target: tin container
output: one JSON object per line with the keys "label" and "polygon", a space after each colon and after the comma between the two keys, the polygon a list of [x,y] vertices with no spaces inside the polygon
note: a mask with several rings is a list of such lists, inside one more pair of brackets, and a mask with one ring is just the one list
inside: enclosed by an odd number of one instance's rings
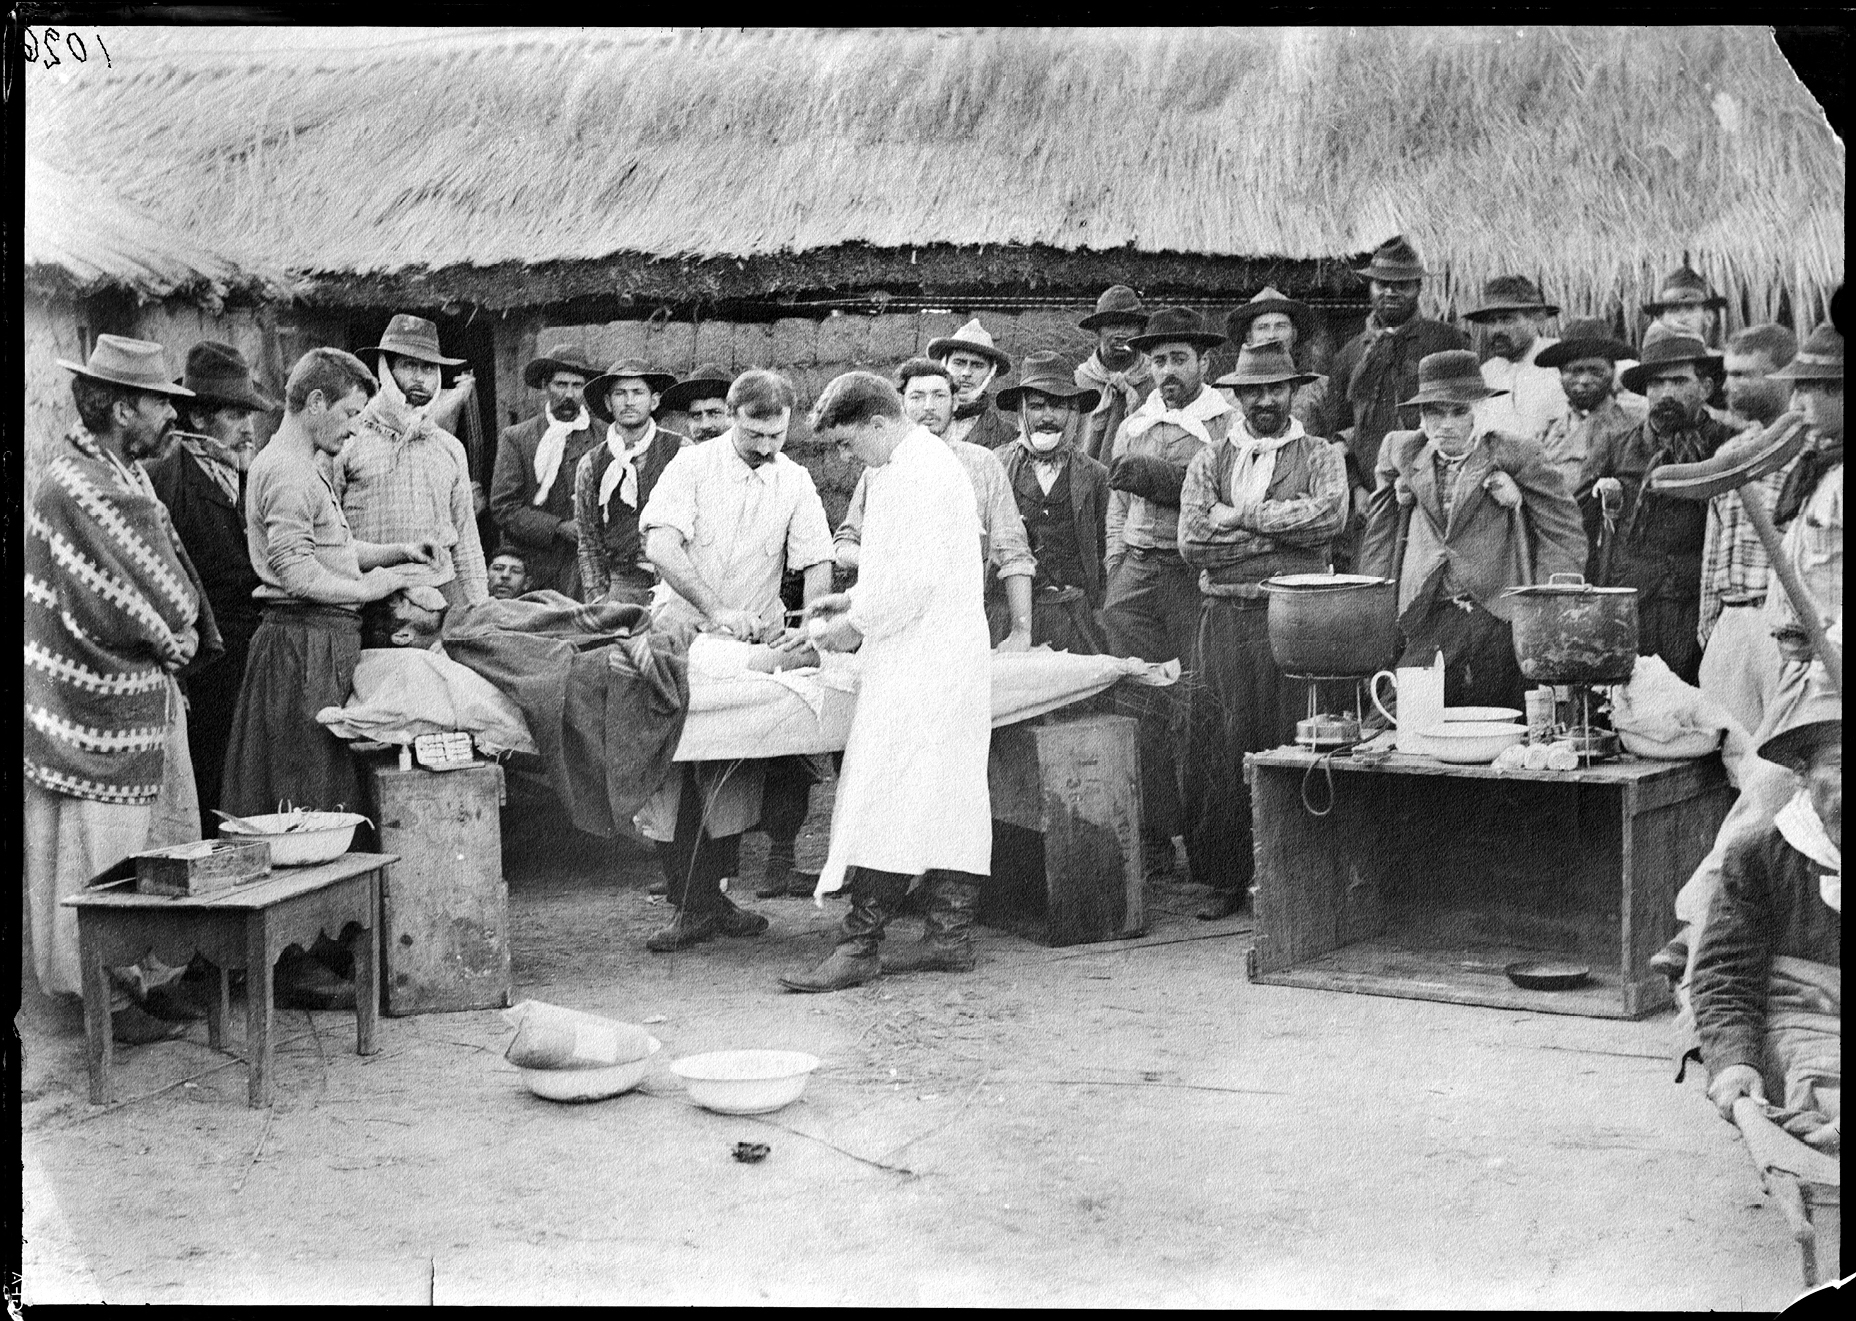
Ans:
{"label": "tin container", "polygon": [[1553,741],[1555,733],[1557,709],[1555,688],[1549,686],[1542,686],[1530,690],[1525,694],[1526,722],[1528,729],[1528,741],[1530,745],[1544,745]]}

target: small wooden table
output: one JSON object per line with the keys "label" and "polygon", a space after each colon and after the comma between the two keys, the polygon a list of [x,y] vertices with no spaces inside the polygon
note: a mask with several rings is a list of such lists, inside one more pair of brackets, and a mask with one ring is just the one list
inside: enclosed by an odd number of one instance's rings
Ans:
{"label": "small wooden table", "polygon": [[[1256,832],[1256,921],[1249,973],[1257,982],[1599,1017],[1636,1018],[1670,1004],[1666,980],[1647,964],[1672,931],[1674,895],[1712,845],[1733,796],[1718,757],[1679,762],[1625,759],[1565,772],[1503,771],[1400,753],[1376,767],[1343,756],[1328,759],[1333,792],[1315,754],[1293,747],[1245,756]],[[1590,982],[1570,991],[1517,989],[1505,976],[1506,964],[1529,959],[1572,960],[1592,967]]]}
{"label": "small wooden table", "polygon": [[351,853],[322,865],[275,870],[268,878],[214,894],[182,898],[137,894],[124,889],[98,888],[61,901],[77,909],[91,1104],[107,1104],[112,1046],[109,967],[132,964],[151,952],[169,966],[184,966],[196,953],[219,970],[219,990],[208,1006],[209,1042],[222,1049],[229,1008],[229,971],[246,970],[248,1098],[252,1108],[270,1104],[273,1037],[272,968],[288,945],[309,949],[321,933],[345,940],[355,960],[357,1051],[364,1055],[375,1053],[375,1025],[380,994],[376,934],[383,871],[396,855]]}

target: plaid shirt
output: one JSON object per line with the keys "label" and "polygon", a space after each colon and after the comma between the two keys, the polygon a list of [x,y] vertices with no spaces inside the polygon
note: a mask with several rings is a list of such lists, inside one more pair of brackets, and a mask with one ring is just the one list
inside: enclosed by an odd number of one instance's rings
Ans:
{"label": "plaid shirt", "polygon": [[[1704,648],[1723,609],[1723,596],[1745,593],[1764,595],[1771,563],[1738,490],[1713,497],[1709,502],[1701,571],[1701,588],[1698,637]],[[1763,508],[1771,513],[1786,475],[1798,463],[1797,459],[1752,485]]]}
{"label": "plaid shirt", "polygon": [[395,568],[410,583],[439,586],[457,579],[473,605],[489,599],[486,564],[478,532],[467,457],[462,443],[449,433],[428,424],[399,440],[375,427],[365,426],[352,435],[332,465],[331,485],[356,540],[375,543],[402,543],[433,537],[440,547],[436,568],[407,564]]}

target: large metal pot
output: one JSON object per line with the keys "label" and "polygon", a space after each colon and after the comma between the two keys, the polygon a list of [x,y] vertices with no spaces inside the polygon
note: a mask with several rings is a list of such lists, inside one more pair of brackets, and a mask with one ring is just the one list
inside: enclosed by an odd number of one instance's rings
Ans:
{"label": "large metal pot", "polygon": [[1514,599],[1513,640],[1519,667],[1529,681],[1544,684],[1610,685],[1629,681],[1637,656],[1639,632],[1636,589],[1588,585],[1578,573],[1553,574],[1548,583],[1509,589],[1504,595]]}
{"label": "large metal pot", "polygon": [[1279,669],[1292,675],[1365,676],[1390,665],[1397,657],[1397,584],[1389,579],[1366,576],[1311,573],[1279,576],[1261,584],[1269,594],[1267,625],[1272,656]]}

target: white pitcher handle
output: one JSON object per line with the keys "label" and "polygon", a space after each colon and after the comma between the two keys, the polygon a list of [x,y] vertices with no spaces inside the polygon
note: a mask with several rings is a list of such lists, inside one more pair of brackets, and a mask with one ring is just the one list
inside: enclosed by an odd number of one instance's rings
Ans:
{"label": "white pitcher handle", "polygon": [[1369,690],[1374,707],[1390,722],[1394,729],[1398,723],[1396,716],[1381,703],[1377,685],[1381,679],[1388,679],[1393,682],[1396,695],[1396,674],[1391,671],[1383,670],[1374,674],[1369,682]]}

